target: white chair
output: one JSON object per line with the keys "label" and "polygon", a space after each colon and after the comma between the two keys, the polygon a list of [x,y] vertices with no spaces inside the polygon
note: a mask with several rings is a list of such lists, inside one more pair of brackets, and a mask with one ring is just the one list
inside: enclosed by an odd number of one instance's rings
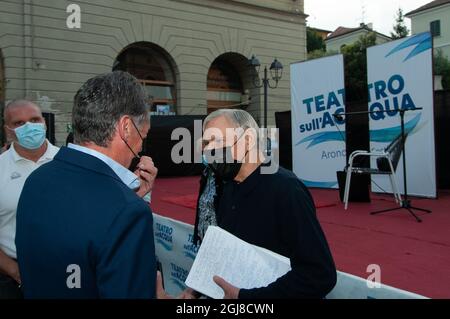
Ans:
{"label": "white chair", "polygon": [[[402,151],[401,144],[401,136],[396,137],[386,149],[380,152],[371,152],[358,150],[351,153],[346,171],[346,177],[344,199],[345,210],[347,210],[349,197],[352,173],[361,174],[368,174],[372,175],[376,174],[381,175],[387,175],[389,176],[394,197],[396,202],[400,204],[402,199],[399,190],[395,176],[395,171]],[[377,157],[377,168],[357,167],[354,166],[354,162],[355,158],[364,156],[369,157]]]}

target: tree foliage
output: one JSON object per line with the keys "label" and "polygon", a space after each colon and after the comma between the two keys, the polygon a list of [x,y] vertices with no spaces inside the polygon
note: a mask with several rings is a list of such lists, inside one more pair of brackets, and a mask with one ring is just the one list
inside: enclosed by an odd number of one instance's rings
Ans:
{"label": "tree foliage", "polygon": [[318,50],[325,51],[325,45],[324,41],[320,35],[313,29],[309,28],[307,28],[307,53]]}
{"label": "tree foliage", "polygon": [[345,81],[347,101],[362,101],[367,100],[367,48],[376,44],[376,35],[373,31],[365,35],[360,37],[359,40],[352,44],[344,46],[340,49],[344,56]]}
{"label": "tree foliage", "polygon": [[450,89],[450,62],[448,58],[444,55],[442,50],[438,49],[440,50],[437,50],[434,56],[434,74],[437,75],[441,75],[442,77],[442,85],[444,89]]}
{"label": "tree foliage", "polygon": [[338,52],[334,51],[327,51],[319,50],[315,50],[308,53],[308,60],[311,60],[324,57],[330,56],[338,54]]}
{"label": "tree foliage", "polygon": [[405,19],[403,11],[401,8],[399,8],[396,15],[395,23],[393,27],[393,32],[391,32],[391,37],[394,39],[398,39],[403,38],[409,35],[409,30],[406,25],[405,23]]}

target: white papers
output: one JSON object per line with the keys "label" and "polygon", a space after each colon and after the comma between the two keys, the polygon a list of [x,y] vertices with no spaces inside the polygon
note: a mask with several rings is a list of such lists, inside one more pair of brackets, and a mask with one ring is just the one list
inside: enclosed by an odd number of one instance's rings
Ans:
{"label": "white papers", "polygon": [[263,248],[252,245],[240,239],[220,228],[215,226],[210,226],[207,231],[185,283],[189,287],[210,297],[217,299],[223,298],[224,294],[223,290],[213,282],[213,276],[218,275],[233,285],[239,288],[257,288],[266,286],[285,274],[291,269],[289,259]]}

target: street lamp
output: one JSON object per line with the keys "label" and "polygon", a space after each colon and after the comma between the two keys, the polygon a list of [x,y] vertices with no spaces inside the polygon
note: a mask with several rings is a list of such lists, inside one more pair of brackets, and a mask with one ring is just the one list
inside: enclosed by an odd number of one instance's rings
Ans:
{"label": "street lamp", "polygon": [[261,64],[257,58],[253,55],[248,61],[248,65],[252,68],[256,70],[256,73],[254,73],[253,81],[256,88],[264,87],[264,127],[267,128],[267,105],[268,101],[267,94],[269,87],[274,89],[278,86],[278,82],[281,80],[283,71],[283,65],[275,58],[271,64],[269,69],[273,81],[275,81],[275,85],[271,85],[268,77],[268,73],[267,66],[264,67],[264,76],[261,83],[257,76],[259,73]]}
{"label": "street lamp", "polygon": [[[256,71],[254,74],[253,79],[254,87],[259,88],[264,87],[264,128],[267,129],[267,122],[268,100],[268,89],[269,87],[273,89],[277,87],[280,80],[281,80],[283,71],[283,65],[275,58],[271,64],[269,69],[272,79],[276,83],[273,85],[270,84],[270,80],[268,77],[268,73],[267,66],[264,67],[264,76],[261,83],[257,76],[259,73],[261,64],[254,54],[248,61],[249,68],[250,67]],[[271,145],[269,135],[268,137],[267,154],[270,155]]]}

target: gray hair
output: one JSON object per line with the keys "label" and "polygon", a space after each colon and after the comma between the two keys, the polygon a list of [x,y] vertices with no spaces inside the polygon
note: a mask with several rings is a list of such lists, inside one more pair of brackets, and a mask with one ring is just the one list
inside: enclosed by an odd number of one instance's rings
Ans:
{"label": "gray hair", "polygon": [[41,112],[41,116],[42,116],[42,112],[39,106],[35,103],[27,99],[15,99],[17,100],[13,100],[6,104],[6,105],[3,110],[3,115],[5,123],[9,121],[6,120],[10,118],[8,118],[8,113],[11,109],[19,107],[27,106],[29,105],[34,106]]}
{"label": "gray hair", "polygon": [[204,119],[203,126],[203,131],[204,131],[208,123],[212,120],[223,116],[229,120],[231,124],[232,124],[237,128],[241,128],[245,131],[248,129],[252,129],[256,133],[257,143],[260,144],[261,142],[260,131],[260,127],[252,116],[252,115],[245,111],[240,109],[220,109],[211,113]]}
{"label": "gray hair", "polygon": [[135,119],[139,126],[144,120],[148,120],[148,108],[145,91],[135,77],[128,73],[120,71],[114,71],[89,79],[78,91],[75,96],[72,114],[72,122],[74,138],[74,143],[92,142],[99,146],[106,147],[112,139],[115,132],[115,126],[121,117],[127,115]]}

